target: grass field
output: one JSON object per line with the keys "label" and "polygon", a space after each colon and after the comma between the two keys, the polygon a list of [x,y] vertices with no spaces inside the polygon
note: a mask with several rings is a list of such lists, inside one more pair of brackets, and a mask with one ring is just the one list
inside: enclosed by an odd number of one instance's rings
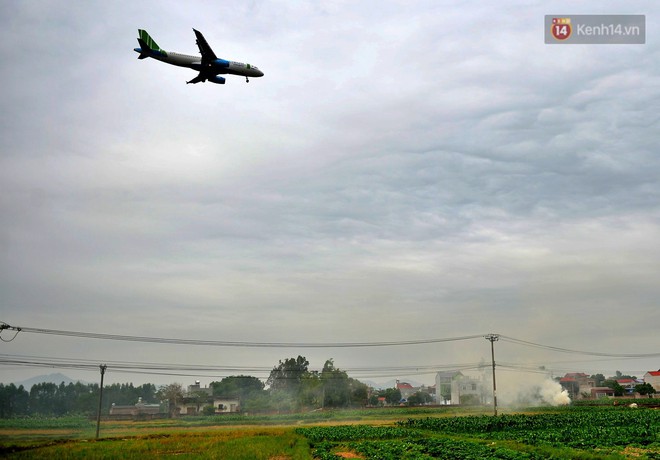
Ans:
{"label": "grass field", "polygon": [[570,407],[562,409],[536,409],[492,417],[487,409],[426,408],[320,412],[273,416],[192,417],[144,422],[102,422],[100,440],[95,440],[96,423],[82,417],[0,420],[0,458],[113,458],[120,459],[176,457],[183,458],[255,459],[275,460],[363,458],[368,459],[492,459],[614,459],[635,458],[660,459],[660,411],[656,409],[617,407]]}

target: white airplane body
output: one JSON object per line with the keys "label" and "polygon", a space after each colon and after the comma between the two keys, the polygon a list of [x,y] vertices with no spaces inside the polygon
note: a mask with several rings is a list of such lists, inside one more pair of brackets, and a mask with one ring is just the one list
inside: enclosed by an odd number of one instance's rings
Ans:
{"label": "white airplane body", "polygon": [[196,83],[208,81],[218,84],[225,84],[226,79],[219,74],[230,74],[244,76],[248,82],[250,77],[260,77],[264,75],[257,67],[249,64],[222,59],[217,57],[200,32],[194,29],[197,38],[196,42],[200,51],[201,57],[166,51],[160,48],[145,30],[139,29],[139,36],[138,41],[141,47],[133,49],[140,54],[137,58],[142,59],[149,57],[176,66],[191,68],[199,72],[198,76],[186,83]]}

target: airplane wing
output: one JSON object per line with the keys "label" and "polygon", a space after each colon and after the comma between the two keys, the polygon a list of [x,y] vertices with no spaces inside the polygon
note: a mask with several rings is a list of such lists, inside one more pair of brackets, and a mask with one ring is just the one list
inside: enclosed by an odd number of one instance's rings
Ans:
{"label": "airplane wing", "polygon": [[187,84],[193,83],[194,84],[201,82],[203,82],[207,80],[207,78],[201,71],[198,75],[198,76],[187,82]]}
{"label": "airplane wing", "polygon": [[199,48],[200,52],[202,56],[202,66],[210,62],[217,60],[217,57],[207,42],[202,33],[197,30],[193,28],[193,30],[197,38],[196,42]]}

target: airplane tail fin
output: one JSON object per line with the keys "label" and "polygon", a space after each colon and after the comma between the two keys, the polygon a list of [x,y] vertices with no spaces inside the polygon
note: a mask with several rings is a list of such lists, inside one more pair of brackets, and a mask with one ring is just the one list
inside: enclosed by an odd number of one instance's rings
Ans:
{"label": "airplane tail fin", "polygon": [[147,31],[142,29],[138,29],[139,35],[138,41],[140,45],[140,48],[134,50],[140,53],[137,59],[142,59],[156,55],[161,55],[166,56],[166,52],[160,48],[147,32]]}

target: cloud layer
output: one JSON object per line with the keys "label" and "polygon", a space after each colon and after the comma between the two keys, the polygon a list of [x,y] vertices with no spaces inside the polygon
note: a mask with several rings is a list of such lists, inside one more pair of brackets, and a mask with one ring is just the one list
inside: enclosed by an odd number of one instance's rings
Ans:
{"label": "cloud layer", "polygon": [[[453,2],[374,2],[295,5],[287,2],[250,2],[240,5],[91,2],[73,11],[56,2],[33,4],[9,2],[0,6],[0,77],[5,108],[0,116],[0,321],[31,327],[212,340],[307,342],[409,340],[495,332],[551,345],[616,353],[658,350],[660,255],[660,164],[655,147],[660,105],[659,56],[653,6],[628,2],[625,13],[647,14],[647,45],[555,46],[543,44],[543,15],[555,13],[533,2],[511,1],[503,5],[476,8]],[[375,350],[225,350],[218,355],[207,350],[140,346],[141,361],[271,365],[290,355],[304,354],[318,367],[331,356],[340,368],[475,362],[489,355],[488,342]],[[185,85],[193,71],[135,58],[136,28],[146,28],[162,48],[193,54],[196,50],[191,26],[202,31],[218,56],[257,64],[266,75],[248,83],[230,76],[226,85]],[[6,353],[125,360],[135,359],[135,345],[94,343],[25,334],[4,347]],[[657,360],[564,363],[565,356],[502,344],[503,359],[590,372],[659,369]],[[564,4],[556,10],[603,15],[602,6]]]}

